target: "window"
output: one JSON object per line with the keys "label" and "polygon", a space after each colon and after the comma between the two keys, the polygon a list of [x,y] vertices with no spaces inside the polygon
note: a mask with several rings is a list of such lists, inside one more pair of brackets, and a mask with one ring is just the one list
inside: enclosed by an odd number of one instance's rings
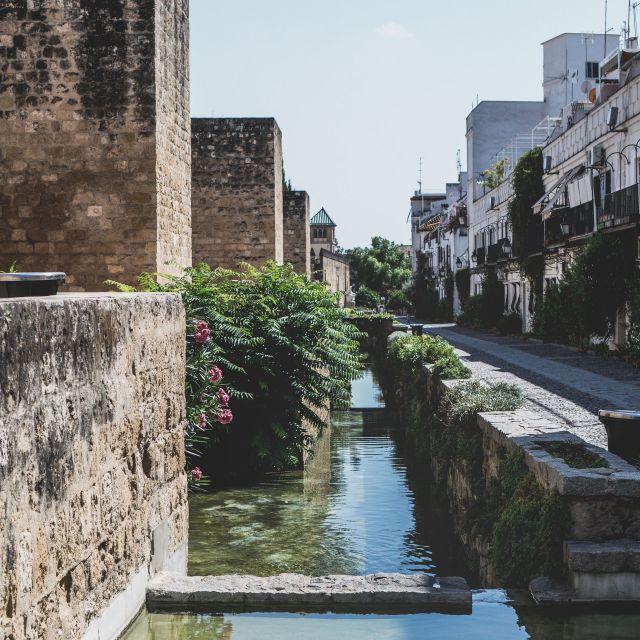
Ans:
{"label": "window", "polygon": [[599,78],[599,67],[598,62],[589,61],[585,63],[586,68],[585,73],[586,78]]}

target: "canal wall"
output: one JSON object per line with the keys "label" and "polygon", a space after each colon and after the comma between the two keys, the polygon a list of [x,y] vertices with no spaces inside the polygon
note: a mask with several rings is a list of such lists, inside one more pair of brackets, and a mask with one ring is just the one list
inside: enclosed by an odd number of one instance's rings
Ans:
{"label": "canal wall", "polygon": [[528,410],[480,413],[458,423],[447,418],[446,407],[456,388],[470,381],[442,381],[428,364],[417,370],[400,373],[388,366],[382,379],[387,405],[395,409],[413,459],[427,462],[451,516],[454,532],[467,554],[467,560],[480,584],[488,586],[527,586],[532,579],[545,577],[533,585],[541,602],[616,600],[640,600],[640,511],[640,470],[604,449],[588,444],[562,427]]}
{"label": "canal wall", "polygon": [[143,605],[147,581],[159,570],[185,571],[188,511],[183,438],[185,414],[184,377],[185,357],[184,310],[178,295],[142,294],[70,294],[41,298],[20,298],[0,300],[0,578],[0,637],[14,639],[82,638],[106,640],[115,638]]}

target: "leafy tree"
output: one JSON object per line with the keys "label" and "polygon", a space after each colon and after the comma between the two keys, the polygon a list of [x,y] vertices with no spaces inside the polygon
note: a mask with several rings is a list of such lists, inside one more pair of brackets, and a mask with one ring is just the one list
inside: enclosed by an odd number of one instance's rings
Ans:
{"label": "leafy tree", "polygon": [[380,302],[380,298],[378,294],[374,291],[365,286],[361,286],[356,293],[355,300],[356,306],[360,307],[369,308],[373,308],[377,307]]}
{"label": "leafy tree", "polygon": [[392,290],[401,290],[408,282],[411,275],[410,261],[400,246],[389,240],[379,237],[373,237],[370,247],[356,248],[348,252],[350,261],[351,281],[357,288],[365,286],[382,296],[388,297]]}
{"label": "leafy tree", "polygon": [[495,163],[489,168],[482,172],[481,176],[482,178],[482,186],[488,190],[492,190],[501,184],[504,179],[506,171],[506,159],[501,159]]}
{"label": "leafy tree", "polygon": [[409,308],[411,304],[409,299],[404,291],[392,291],[389,295],[388,299],[386,303],[386,307],[394,311],[398,311]]}

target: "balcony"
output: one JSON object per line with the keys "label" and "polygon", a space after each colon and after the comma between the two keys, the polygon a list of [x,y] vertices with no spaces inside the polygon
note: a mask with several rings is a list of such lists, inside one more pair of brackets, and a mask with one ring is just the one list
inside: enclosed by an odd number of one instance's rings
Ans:
{"label": "balcony", "polygon": [[571,239],[569,238],[585,235],[593,232],[593,206],[591,202],[587,202],[578,206],[561,210],[555,213],[545,222],[545,246],[551,246],[561,244]]}
{"label": "balcony", "polygon": [[486,260],[484,259],[486,258],[485,253],[485,248],[483,247],[479,247],[475,249],[476,260],[476,264],[477,266],[481,266],[485,264]]}
{"label": "balcony", "polygon": [[606,195],[604,201],[604,206],[599,205],[596,212],[598,227],[599,230],[622,225],[638,221],[640,217],[638,198],[638,185],[636,184]]}
{"label": "balcony", "polygon": [[511,242],[506,238],[502,238],[495,244],[489,246],[487,252],[487,264],[494,264],[499,261],[508,260],[511,256]]}

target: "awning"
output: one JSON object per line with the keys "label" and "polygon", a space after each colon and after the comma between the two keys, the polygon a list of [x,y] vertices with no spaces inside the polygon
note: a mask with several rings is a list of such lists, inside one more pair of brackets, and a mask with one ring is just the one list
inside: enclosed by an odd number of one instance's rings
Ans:
{"label": "awning", "polygon": [[431,218],[419,227],[418,231],[422,232],[426,232],[431,231],[435,229],[439,226],[442,215],[438,214]]}
{"label": "awning", "polygon": [[545,220],[549,217],[556,203],[564,193],[566,187],[569,182],[580,173],[584,171],[584,165],[580,165],[566,173],[554,183],[550,189],[532,206],[534,214],[542,214],[542,219]]}
{"label": "awning", "polygon": [[585,171],[581,174],[576,176],[568,183],[567,188],[570,207],[575,207],[593,200],[593,192],[592,171]]}

